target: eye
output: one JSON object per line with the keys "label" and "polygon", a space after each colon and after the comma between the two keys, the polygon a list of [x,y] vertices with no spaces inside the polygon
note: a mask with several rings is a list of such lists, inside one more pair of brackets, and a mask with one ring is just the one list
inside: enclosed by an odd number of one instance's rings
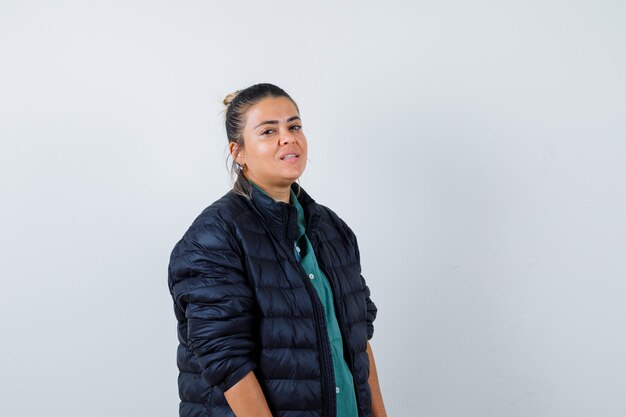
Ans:
{"label": "eye", "polygon": [[291,127],[291,129],[296,130],[301,130],[302,127],[299,125],[295,125]]}
{"label": "eye", "polygon": [[268,129],[264,131],[260,134],[263,135],[270,134],[274,132],[274,129]]}

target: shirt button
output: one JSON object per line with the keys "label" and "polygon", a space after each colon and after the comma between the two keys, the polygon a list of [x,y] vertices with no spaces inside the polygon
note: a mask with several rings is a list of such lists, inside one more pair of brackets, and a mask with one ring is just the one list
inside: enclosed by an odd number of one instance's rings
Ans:
{"label": "shirt button", "polygon": [[309,278],[312,279],[314,279],[314,274],[310,273],[312,274],[309,274]]}
{"label": "shirt button", "polygon": [[336,387],[336,393],[339,394],[340,392],[340,388],[338,387]]}
{"label": "shirt button", "polygon": [[299,252],[300,252],[301,249],[298,247],[296,247],[296,251]]}

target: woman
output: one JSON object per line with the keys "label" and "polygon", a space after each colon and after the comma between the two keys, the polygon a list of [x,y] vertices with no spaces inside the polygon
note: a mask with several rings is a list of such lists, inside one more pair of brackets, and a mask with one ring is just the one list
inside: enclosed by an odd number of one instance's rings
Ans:
{"label": "woman", "polygon": [[180,416],[293,417],[386,417],[370,343],[377,311],[361,273],[359,251],[354,233],[332,210],[315,202],[296,182],[304,171],[307,159],[307,143],[297,105],[285,91],[271,84],[257,84],[226,97],[226,130],[237,176],[233,189],[208,207],[199,215],[173,250],[170,261],[168,282],[178,323],[179,346],[177,356],[179,371]]}

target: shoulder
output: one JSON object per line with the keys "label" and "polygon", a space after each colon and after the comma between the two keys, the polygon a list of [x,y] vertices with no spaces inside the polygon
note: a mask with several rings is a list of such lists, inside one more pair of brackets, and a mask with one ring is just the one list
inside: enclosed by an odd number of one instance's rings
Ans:
{"label": "shoulder", "polygon": [[239,200],[244,198],[236,195],[232,190],[207,207],[197,216],[171,251],[168,267],[168,283],[171,293],[180,295],[184,292],[209,285],[213,285],[221,279],[229,278],[232,282],[238,280],[243,270],[242,260],[243,256],[240,248],[236,241],[232,221],[245,206],[244,202]]}
{"label": "shoulder", "polygon": [[244,198],[236,194],[233,190],[229,190],[227,193],[204,209],[194,220],[188,230],[201,229],[204,227],[219,227],[223,229],[232,229],[238,217],[248,211],[247,206],[244,201]]}
{"label": "shoulder", "polygon": [[180,240],[176,243],[172,252],[172,259],[190,250],[213,251],[239,251],[235,242],[235,230],[234,223],[238,217],[247,211],[247,207],[242,197],[229,190],[227,193],[204,209],[197,216],[185,232]]}

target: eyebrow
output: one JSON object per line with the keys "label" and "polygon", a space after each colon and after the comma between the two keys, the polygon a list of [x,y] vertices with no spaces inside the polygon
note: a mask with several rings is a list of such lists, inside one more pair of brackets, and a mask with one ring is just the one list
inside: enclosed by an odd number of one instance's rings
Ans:
{"label": "eyebrow", "polygon": [[[280,122],[277,120],[267,120],[269,121],[265,121],[256,126],[255,125],[255,129],[265,124],[277,124]],[[294,120],[301,120],[301,118],[300,117],[296,115],[297,116],[292,116],[291,118],[287,119],[287,122],[290,122]]]}

